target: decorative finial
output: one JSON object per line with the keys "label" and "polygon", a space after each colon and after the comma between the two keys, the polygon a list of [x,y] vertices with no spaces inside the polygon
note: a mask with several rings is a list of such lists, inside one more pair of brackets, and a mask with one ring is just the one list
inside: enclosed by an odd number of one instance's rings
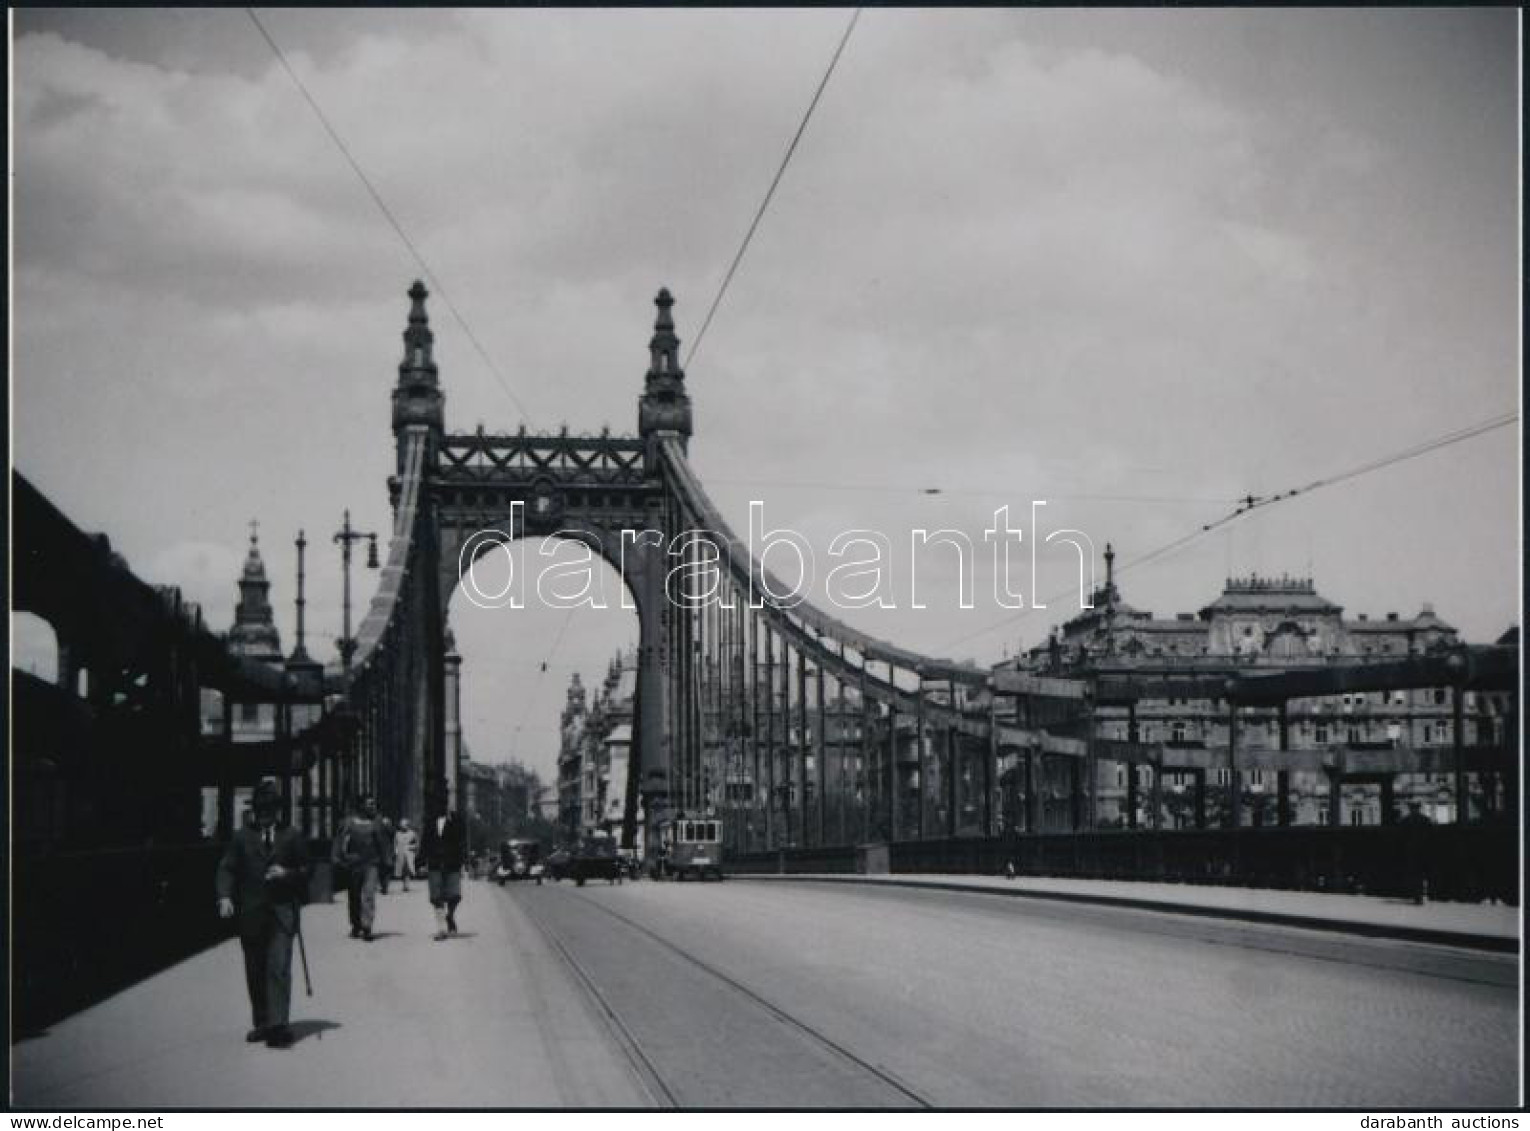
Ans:
{"label": "decorative finial", "polygon": [[660,289],[654,300],[657,310],[653,334],[649,343],[650,364],[646,377],[644,394],[640,400],[639,433],[646,437],[659,432],[674,433],[683,442],[692,432],[690,402],[686,392],[679,351],[680,344],[671,312],[675,300],[665,286]]}
{"label": "decorative finial", "polygon": [[444,429],[443,410],[444,397],[439,388],[438,368],[433,356],[434,335],[430,328],[425,302],[429,293],[422,280],[416,279],[408,292],[411,302],[407,325],[402,334],[404,349],[398,368],[398,380],[393,392],[393,429],[396,434],[409,425],[425,425],[438,434]]}
{"label": "decorative finial", "polygon": [[436,368],[433,358],[433,334],[429,327],[429,320],[425,302],[429,294],[422,281],[416,279],[408,293],[411,303],[407,327],[403,335],[405,350],[403,359],[400,365],[400,382],[419,381],[434,383],[436,376]]}
{"label": "decorative finial", "polygon": [[259,523],[258,519],[251,519],[248,524],[250,528],[250,541],[252,549],[258,545],[258,529]]}

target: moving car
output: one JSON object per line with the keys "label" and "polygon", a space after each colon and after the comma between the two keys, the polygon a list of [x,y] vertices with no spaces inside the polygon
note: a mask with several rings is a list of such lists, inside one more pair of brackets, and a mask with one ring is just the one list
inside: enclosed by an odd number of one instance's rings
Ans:
{"label": "moving car", "polygon": [[541,872],[541,845],[539,841],[524,839],[511,839],[500,844],[498,860],[491,877],[502,886],[507,882],[536,878]]}

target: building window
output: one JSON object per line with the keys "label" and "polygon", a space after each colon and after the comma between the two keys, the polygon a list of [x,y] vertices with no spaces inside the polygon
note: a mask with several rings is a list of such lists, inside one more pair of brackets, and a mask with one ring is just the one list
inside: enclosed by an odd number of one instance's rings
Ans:
{"label": "building window", "polygon": [[1314,728],[1314,741],[1320,745],[1326,745],[1329,741],[1329,729],[1327,723],[1317,723]]}
{"label": "building window", "polygon": [[1436,705],[1444,705],[1446,697],[1445,689],[1441,688],[1435,688],[1433,692],[1433,700]]}
{"label": "building window", "polygon": [[1184,742],[1186,738],[1186,729],[1183,722],[1177,722],[1173,725],[1172,734],[1172,740],[1176,742]]}

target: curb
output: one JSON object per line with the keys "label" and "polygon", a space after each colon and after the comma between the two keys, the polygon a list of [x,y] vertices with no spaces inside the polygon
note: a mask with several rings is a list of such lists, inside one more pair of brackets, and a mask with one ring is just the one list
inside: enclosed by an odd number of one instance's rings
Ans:
{"label": "curb", "polygon": [[1111,895],[1001,888],[950,881],[924,881],[889,879],[869,879],[856,876],[799,875],[772,873],[727,873],[730,879],[788,882],[858,884],[874,886],[951,891],[1082,904],[1241,921],[1512,954],[1520,953],[1518,937],[1320,917],[1281,912],[1210,906]]}

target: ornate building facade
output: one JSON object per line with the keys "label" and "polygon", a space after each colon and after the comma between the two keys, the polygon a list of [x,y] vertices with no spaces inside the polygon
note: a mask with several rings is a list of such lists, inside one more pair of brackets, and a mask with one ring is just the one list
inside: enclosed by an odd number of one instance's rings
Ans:
{"label": "ornate building facade", "polygon": [[[588,702],[586,688],[577,672],[570,681],[561,722],[558,787],[559,825],[570,840],[598,832],[621,836],[628,798],[637,683],[637,658],[635,650],[623,650],[613,658],[592,703]],[[634,832],[641,836],[642,821],[639,815]]]}
{"label": "ornate building facade", "polygon": [[[1045,644],[1009,666],[1062,676],[1218,676],[1372,663],[1447,652],[1461,643],[1458,632],[1426,604],[1414,615],[1346,616],[1344,607],[1320,594],[1311,578],[1256,576],[1227,579],[1219,596],[1198,611],[1161,618],[1126,603],[1114,582],[1112,549],[1106,548],[1106,584],[1094,594],[1093,606],[1061,625]],[[1239,751],[1315,751],[1342,768],[1346,762],[1382,767],[1335,784],[1335,774],[1312,770],[1239,769],[1244,824],[1372,824],[1393,822],[1417,804],[1419,813],[1438,823],[1456,819],[1449,773],[1385,768],[1428,765],[1427,753],[1455,748],[1456,707],[1449,687],[1427,687],[1385,692],[1369,691],[1290,701],[1285,712],[1241,708],[1235,724]],[[1190,775],[1165,772],[1163,813],[1146,810],[1152,768],[1101,761],[1096,767],[1096,827],[1221,824],[1231,770],[1211,768],[1205,802],[1211,811],[1196,812],[1187,788]],[[1094,714],[1094,739],[1162,744],[1169,752],[1227,751],[1232,724],[1226,702],[1219,699],[1145,698],[1130,708],[1101,704]],[[1464,692],[1460,740],[1465,747],[1496,747],[1513,738],[1510,695]],[[1504,811],[1504,782],[1489,774],[1473,776],[1468,820]],[[1043,805],[1043,830],[1070,827],[1071,814]],[[1037,787],[1060,798],[1067,793],[1060,782],[1046,781]],[[1056,764],[1048,773],[1070,769]]]}

